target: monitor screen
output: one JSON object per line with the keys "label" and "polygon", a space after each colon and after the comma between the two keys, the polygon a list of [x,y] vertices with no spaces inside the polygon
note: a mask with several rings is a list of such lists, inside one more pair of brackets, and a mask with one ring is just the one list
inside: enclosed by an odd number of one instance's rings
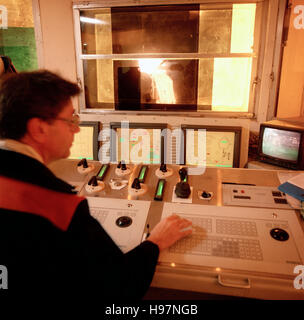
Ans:
{"label": "monitor screen", "polygon": [[114,126],[112,125],[113,132],[112,130],[111,145],[111,162],[118,162],[123,161],[126,163],[160,164],[162,159],[163,149],[162,129],[166,127],[163,125],[159,126],[140,124],[142,125],[132,125],[131,123],[128,129]]}
{"label": "monitor screen", "polygon": [[204,127],[192,126],[183,126],[185,142],[185,163],[188,165],[203,165],[207,167],[239,167],[241,136],[241,127],[224,127],[218,126],[214,127],[208,126]]}
{"label": "monitor screen", "polygon": [[235,134],[234,132],[207,131],[206,132],[206,138],[200,136],[198,131],[194,131],[193,134],[188,133],[186,137],[187,140],[186,145],[186,165],[195,165],[199,164],[199,158],[204,157],[203,150],[203,146],[206,145],[205,157],[206,159],[206,167],[233,167],[234,152]]}
{"label": "monitor screen", "polygon": [[267,127],[263,131],[262,150],[262,154],[276,158],[296,162],[298,158],[299,153],[299,149],[301,137],[301,133],[299,132],[278,129]]}
{"label": "monitor screen", "polygon": [[79,125],[80,131],[74,135],[74,139],[73,144],[70,150],[70,154],[69,159],[81,159],[85,158],[89,160],[98,160],[98,122],[83,122]]}

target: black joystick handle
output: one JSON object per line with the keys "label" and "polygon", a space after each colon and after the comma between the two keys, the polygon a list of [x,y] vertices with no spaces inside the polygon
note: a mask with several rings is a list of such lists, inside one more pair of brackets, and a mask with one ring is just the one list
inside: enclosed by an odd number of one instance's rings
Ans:
{"label": "black joystick handle", "polygon": [[183,181],[184,181],[184,180],[187,175],[187,169],[186,168],[182,168],[179,170],[180,180]]}
{"label": "black joystick handle", "polygon": [[161,164],[160,169],[160,171],[165,172],[163,173],[167,172],[167,169],[166,164]]}
{"label": "black joystick handle", "polygon": [[117,166],[118,169],[122,168],[121,167],[121,162],[119,162],[119,164]]}
{"label": "black joystick handle", "polygon": [[92,176],[88,183],[88,185],[94,186],[98,186],[97,176],[96,178],[96,176]]}
{"label": "black joystick handle", "polygon": [[131,187],[134,189],[138,189],[137,190],[141,189],[141,187],[140,182],[138,178],[135,178],[133,182]]}
{"label": "black joystick handle", "polygon": [[88,168],[88,164],[86,158],[84,158],[76,165],[79,166],[83,166],[83,168]]}

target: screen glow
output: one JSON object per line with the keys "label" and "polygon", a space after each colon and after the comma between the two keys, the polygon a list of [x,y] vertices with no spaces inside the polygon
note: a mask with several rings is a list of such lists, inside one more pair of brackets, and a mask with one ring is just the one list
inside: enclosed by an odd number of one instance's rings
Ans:
{"label": "screen glow", "polygon": [[263,154],[269,156],[280,159],[291,161],[297,161],[298,157],[300,141],[301,134],[298,132],[283,130],[272,128],[265,128],[263,135],[262,150]]}

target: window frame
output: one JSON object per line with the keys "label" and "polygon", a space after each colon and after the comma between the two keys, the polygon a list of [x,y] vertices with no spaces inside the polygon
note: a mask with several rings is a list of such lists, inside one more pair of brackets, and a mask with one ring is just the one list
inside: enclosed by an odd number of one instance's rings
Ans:
{"label": "window frame", "polygon": [[[84,83],[83,60],[109,59],[114,59],[165,58],[195,58],[193,59],[216,57],[252,57],[252,68],[250,90],[248,112],[219,111],[205,110],[199,110],[190,113],[192,117],[208,117],[241,118],[258,119],[258,114],[262,109],[263,115],[267,114],[268,104],[268,100],[261,98],[261,94],[266,91],[260,89],[265,75],[265,63],[270,63],[272,69],[272,60],[273,62],[275,35],[270,34],[267,29],[263,36],[261,30],[262,26],[269,25],[277,27],[277,16],[269,22],[269,9],[278,7],[280,2],[286,0],[268,0],[264,1],[260,0],[242,0],[228,1],[222,0],[218,1],[214,0],[201,0],[193,1],[175,0],[167,1],[165,5],[188,4],[194,3],[199,4],[201,8],[212,6],[212,8],[220,8],[227,7],[227,4],[238,3],[256,3],[256,20],[254,34],[254,45],[252,53],[209,54],[189,53],[125,54],[82,54],[80,20],[80,10],[94,10],[100,8],[106,8],[126,6],[164,5],[163,1],[145,0],[139,0],[135,3],[130,0],[107,0],[100,2],[88,2],[84,3],[74,2],[73,6],[76,54],[77,78],[79,85],[83,88]],[[84,90],[79,96],[79,113],[91,113],[102,114],[106,113],[121,114],[143,114],[147,115],[151,114],[172,115],[190,115],[185,111],[137,111],[93,108],[86,108]],[[267,86],[269,90],[270,84]],[[270,93],[268,92],[268,98]]]}

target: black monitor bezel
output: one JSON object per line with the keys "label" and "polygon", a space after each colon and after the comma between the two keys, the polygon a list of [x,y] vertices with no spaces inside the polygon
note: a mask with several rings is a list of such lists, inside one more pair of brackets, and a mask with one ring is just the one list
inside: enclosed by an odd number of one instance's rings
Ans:
{"label": "black monitor bezel", "polygon": [[[240,166],[241,141],[242,135],[242,127],[234,126],[220,126],[198,125],[182,125],[181,127],[183,131],[184,135],[184,148],[183,152],[184,166],[187,162],[186,155],[187,148],[186,141],[186,129],[205,129],[206,131],[223,132],[231,132],[235,133],[235,138],[233,156],[233,168],[239,168]],[[217,168],[216,165],[215,168]]]}
{"label": "black monitor bezel", "polygon": [[[286,126],[271,124],[263,123],[260,125],[259,136],[258,149],[258,153],[259,161],[291,169],[301,169],[301,163],[303,162],[304,158],[303,152],[304,148],[304,130],[300,128]],[[282,159],[265,154],[262,150],[263,142],[263,138],[264,132],[266,128],[270,128],[285,131],[296,132],[300,134],[300,141],[297,160],[292,160]]]}
{"label": "black monitor bezel", "polygon": [[[110,152],[110,162],[112,163],[116,163],[118,162],[117,158],[116,143],[116,134],[115,136],[116,129],[121,128],[121,122],[111,122],[110,125],[110,147],[111,145]],[[162,129],[167,129],[168,127],[166,123],[130,123],[128,124],[130,129],[159,129],[164,130]],[[162,163],[164,155],[164,145],[165,145],[164,141],[164,137],[165,136],[161,135],[161,158],[160,163]]]}
{"label": "black monitor bezel", "polygon": [[[95,121],[81,121],[79,125],[79,127],[92,127],[93,129],[93,135],[92,139],[93,149],[93,160],[98,160],[98,140],[99,126],[99,122]],[[77,159],[79,159],[78,157]]]}

